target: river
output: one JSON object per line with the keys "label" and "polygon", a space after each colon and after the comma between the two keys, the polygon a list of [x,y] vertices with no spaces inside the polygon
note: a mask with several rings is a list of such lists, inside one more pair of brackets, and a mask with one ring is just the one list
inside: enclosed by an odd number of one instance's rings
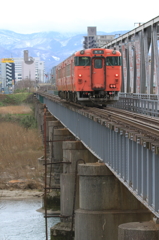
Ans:
{"label": "river", "polygon": [[[45,234],[45,221],[44,214],[40,212],[36,211],[37,210],[41,208],[42,204],[42,200],[40,199],[35,199],[13,200],[4,200],[0,199],[0,240],[44,240],[46,239]],[[59,218],[48,218],[48,236],[50,240],[50,228],[60,221]]]}

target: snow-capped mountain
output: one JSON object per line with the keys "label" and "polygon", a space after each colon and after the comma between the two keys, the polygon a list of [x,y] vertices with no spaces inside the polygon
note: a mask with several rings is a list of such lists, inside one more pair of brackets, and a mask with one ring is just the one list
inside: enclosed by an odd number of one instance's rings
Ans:
{"label": "snow-capped mountain", "polygon": [[[83,36],[88,35],[85,33],[70,33],[48,32],[42,32],[30,34],[22,34],[7,30],[0,30],[0,58],[23,57],[23,50],[29,50],[29,56],[34,57],[39,57],[41,61],[45,61],[45,71],[50,73],[51,68],[56,65],[69,56],[75,52],[79,50],[83,49]],[[117,32],[108,33],[104,32],[98,32],[98,35],[104,35],[108,34],[112,35],[117,34],[123,34],[128,31],[119,31]]]}

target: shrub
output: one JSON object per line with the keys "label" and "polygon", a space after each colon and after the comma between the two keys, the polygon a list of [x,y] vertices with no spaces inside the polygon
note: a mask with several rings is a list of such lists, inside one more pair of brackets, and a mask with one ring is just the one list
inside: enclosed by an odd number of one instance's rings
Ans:
{"label": "shrub", "polygon": [[5,105],[4,104],[3,102],[0,102],[0,107]]}
{"label": "shrub", "polygon": [[8,105],[19,105],[26,101],[28,101],[29,98],[32,99],[32,93],[25,92],[21,93],[23,92],[19,93],[10,94],[6,95],[4,99],[2,100],[1,101],[1,106]]}
{"label": "shrub", "polygon": [[23,116],[21,120],[20,119],[20,123],[24,126],[24,128],[28,129],[29,128],[36,128],[37,127],[37,123],[35,118],[33,117],[35,116],[30,115],[27,115]]}

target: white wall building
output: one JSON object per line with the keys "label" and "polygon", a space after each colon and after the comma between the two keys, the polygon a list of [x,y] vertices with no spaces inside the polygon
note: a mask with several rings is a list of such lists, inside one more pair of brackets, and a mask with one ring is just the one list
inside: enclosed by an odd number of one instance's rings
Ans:
{"label": "white wall building", "polygon": [[29,80],[33,81],[44,82],[45,74],[45,72],[44,61],[40,61],[40,58],[36,57],[32,58],[33,57],[29,57],[28,52],[26,49],[24,52],[24,57],[22,58],[7,58],[1,59],[0,64],[0,91],[2,88],[11,87],[15,84],[13,83],[15,83],[21,80]]}
{"label": "white wall building", "polygon": [[24,52],[24,59],[22,63],[22,79],[25,80],[29,80],[34,81],[36,80],[35,67],[35,59],[31,57],[29,57],[28,52],[26,49]]}
{"label": "white wall building", "polygon": [[22,64],[24,60],[23,58],[14,58],[15,68],[15,78],[16,82],[22,80]]}
{"label": "white wall building", "polygon": [[45,75],[44,77],[45,73],[45,70],[44,61],[41,61],[37,58],[35,58],[35,70],[36,80],[39,82],[44,82],[44,79]]}
{"label": "white wall building", "polygon": [[12,58],[14,59],[15,67],[15,78],[16,82],[22,80],[30,79],[35,81],[36,80],[39,82],[44,82],[44,76],[45,72],[44,61],[40,61],[40,58],[36,57],[30,57],[28,56],[28,52],[26,49],[24,52],[24,58]]}

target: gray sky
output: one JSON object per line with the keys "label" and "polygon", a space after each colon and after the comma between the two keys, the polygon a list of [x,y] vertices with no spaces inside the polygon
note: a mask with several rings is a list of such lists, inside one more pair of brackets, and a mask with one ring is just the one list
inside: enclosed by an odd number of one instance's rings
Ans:
{"label": "gray sky", "polygon": [[36,0],[28,0],[24,1],[20,0],[12,0],[4,1],[1,2],[1,14],[0,29],[5,29],[10,30],[21,33],[31,33],[45,31],[72,32],[82,32],[82,33],[87,31],[87,26],[96,26],[98,31],[111,32],[121,30],[131,30],[135,27],[134,24],[139,22],[144,23],[159,15],[158,1],[156,0],[147,1],[137,0],[131,1],[123,0],[117,1],[119,0],[110,1],[102,0],[98,1],[88,0],[82,0],[78,1],[72,0],[55,0],[57,1],[49,0],[42,1]]}

